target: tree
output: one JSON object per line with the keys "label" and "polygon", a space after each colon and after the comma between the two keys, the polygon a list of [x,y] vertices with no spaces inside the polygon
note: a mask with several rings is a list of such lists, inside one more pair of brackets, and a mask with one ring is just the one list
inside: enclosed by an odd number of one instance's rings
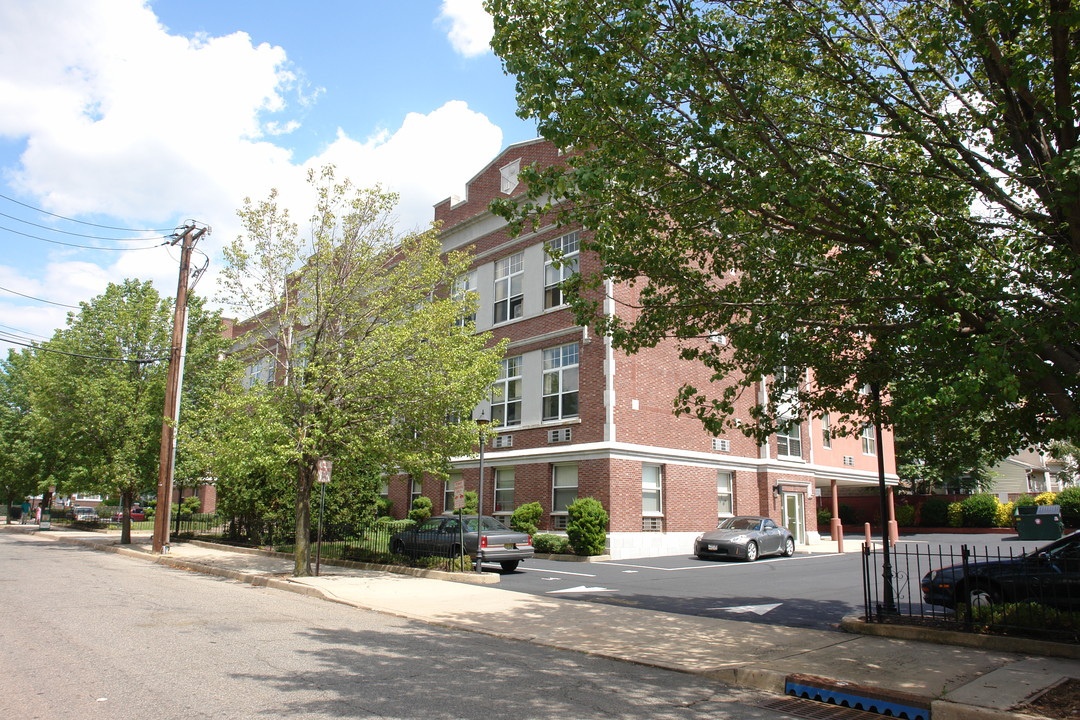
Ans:
{"label": "tree", "polygon": [[[217,411],[222,418],[237,418],[248,439],[241,451],[263,457],[262,467],[289,467],[295,479],[296,576],[310,575],[311,493],[320,457],[356,467],[359,474],[446,474],[450,455],[470,453],[478,430],[472,421],[451,422],[452,417],[467,418],[497,374],[503,344],[485,348],[490,335],[476,335],[472,325],[459,322],[471,312],[476,299],[447,292],[468,267],[463,253],[442,254],[435,228],[401,237],[393,228],[391,213],[397,197],[377,189],[362,190],[335,180],[332,167],[308,174],[317,197],[306,241],[285,209],[278,207],[276,191],[259,203],[246,202],[239,215],[247,233],[225,248],[227,266],[222,273],[223,299],[248,320],[234,351],[250,371],[247,391],[222,394]],[[234,451],[224,442],[214,451],[223,458]]]}
{"label": "tree", "polygon": [[[7,360],[0,363],[0,500],[9,508],[21,502],[24,498],[37,494],[42,481],[49,481],[49,468],[53,454],[41,443],[37,442],[30,416],[31,407],[26,378],[26,366],[33,359],[29,350],[19,352],[11,351]],[[11,515],[9,511],[7,515],[9,523]]]}
{"label": "tree", "polygon": [[[129,507],[138,495],[154,487],[158,473],[165,374],[172,323],[171,300],[161,298],[149,282],[128,279],[121,284],[110,284],[102,295],[80,305],[79,313],[69,313],[67,327],[58,331],[50,341],[35,349],[27,373],[33,430],[41,447],[49,447],[56,455],[53,484],[66,493],[83,492],[119,495],[125,510],[121,542],[130,543]],[[193,391],[184,403],[189,406],[199,394],[199,385],[212,379],[222,344],[220,317],[205,312],[199,298],[190,297],[189,334],[185,365],[185,387]]]}
{"label": "tree", "polygon": [[[925,449],[938,437],[986,426],[967,446],[1002,456],[1022,445],[1080,436],[1077,400],[1080,389],[1080,299],[1075,272],[1080,254],[1080,161],[1077,124],[1080,16],[1067,0],[887,2],[880,0],[782,0],[775,2],[652,0],[487,0],[496,28],[493,46],[517,81],[519,115],[537,119],[541,134],[568,151],[565,166],[521,173],[529,185],[528,202],[501,201],[496,208],[517,222],[546,217],[580,222],[594,234],[584,245],[600,254],[604,275],[637,288],[631,313],[597,318],[599,278],[582,277],[574,288],[578,317],[609,333],[616,346],[630,352],[674,335],[682,341],[684,357],[702,361],[721,378],[742,378],[722,391],[685,386],[676,401],[677,412],[697,415],[714,433],[732,425],[733,397],[764,376],[787,376],[745,429],[763,438],[777,427],[777,396],[800,403],[804,412],[838,411],[849,431],[874,411],[867,383],[887,389],[882,417]],[[798,385],[784,368],[811,369],[814,383]],[[728,344],[701,342],[710,335],[725,337]]]}

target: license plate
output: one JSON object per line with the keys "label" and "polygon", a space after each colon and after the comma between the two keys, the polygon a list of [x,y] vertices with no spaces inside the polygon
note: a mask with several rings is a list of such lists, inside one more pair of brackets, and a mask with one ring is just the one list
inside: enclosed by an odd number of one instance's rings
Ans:
{"label": "license plate", "polygon": [[516,543],[505,543],[504,546],[505,549],[512,550],[516,549]]}
{"label": "license plate", "polygon": [[707,550],[711,551],[715,551],[718,550],[718,545],[713,544],[709,544],[708,546],[707,544]]}

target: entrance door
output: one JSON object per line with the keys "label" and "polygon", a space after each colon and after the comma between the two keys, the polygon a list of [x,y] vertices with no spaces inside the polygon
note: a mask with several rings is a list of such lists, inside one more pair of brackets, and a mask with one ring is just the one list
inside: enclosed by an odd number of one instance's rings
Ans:
{"label": "entrance door", "polygon": [[791,532],[798,544],[806,544],[805,527],[805,510],[804,495],[800,493],[793,493],[783,492],[782,518],[784,526]]}

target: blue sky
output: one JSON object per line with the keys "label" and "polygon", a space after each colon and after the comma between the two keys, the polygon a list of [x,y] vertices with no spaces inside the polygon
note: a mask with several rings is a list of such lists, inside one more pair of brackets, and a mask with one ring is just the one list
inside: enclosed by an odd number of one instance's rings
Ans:
{"label": "blue sky", "polygon": [[199,247],[210,256],[210,271],[196,290],[213,296],[221,246],[239,233],[235,212],[245,197],[262,198],[274,187],[299,219],[304,217],[306,170],[332,162],[358,185],[382,184],[402,194],[398,213],[403,230],[427,225],[433,203],[463,192],[464,183],[506,145],[536,137],[535,125],[515,117],[514,84],[488,46],[492,27],[478,0],[152,0],[5,0],[0,5],[0,283],[0,353],[16,342],[42,339],[62,325],[70,308],[128,277],[152,280],[164,295],[176,292],[177,253],[131,230],[171,229],[191,218],[214,228]]}

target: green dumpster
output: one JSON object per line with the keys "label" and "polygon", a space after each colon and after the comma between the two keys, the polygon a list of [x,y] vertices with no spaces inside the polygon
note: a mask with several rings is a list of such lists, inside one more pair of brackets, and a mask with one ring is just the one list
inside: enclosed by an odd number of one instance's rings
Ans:
{"label": "green dumpster", "polygon": [[1020,540],[1055,540],[1061,538],[1063,534],[1063,526],[1059,505],[1018,506],[1014,512],[1015,527]]}

